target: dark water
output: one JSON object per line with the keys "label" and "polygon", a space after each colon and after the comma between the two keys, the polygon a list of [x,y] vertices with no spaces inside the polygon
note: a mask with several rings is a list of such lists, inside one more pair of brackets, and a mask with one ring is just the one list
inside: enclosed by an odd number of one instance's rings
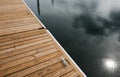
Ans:
{"label": "dark water", "polygon": [[50,31],[58,41],[69,54],[88,77],[120,77],[120,0],[39,0],[25,0],[25,1],[37,16]]}

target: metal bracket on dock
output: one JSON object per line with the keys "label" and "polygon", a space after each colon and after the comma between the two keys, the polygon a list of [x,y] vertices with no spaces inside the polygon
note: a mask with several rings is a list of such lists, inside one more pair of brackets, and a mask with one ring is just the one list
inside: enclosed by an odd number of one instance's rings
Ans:
{"label": "metal bracket on dock", "polygon": [[62,62],[64,66],[68,66],[68,64],[64,57],[62,57]]}

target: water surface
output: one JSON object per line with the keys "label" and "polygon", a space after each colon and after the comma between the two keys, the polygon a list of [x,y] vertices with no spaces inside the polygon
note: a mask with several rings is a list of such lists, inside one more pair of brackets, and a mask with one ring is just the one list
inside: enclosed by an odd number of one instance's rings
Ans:
{"label": "water surface", "polygon": [[36,15],[50,31],[58,41],[69,54],[83,71],[88,77],[120,77],[120,0],[24,0]]}

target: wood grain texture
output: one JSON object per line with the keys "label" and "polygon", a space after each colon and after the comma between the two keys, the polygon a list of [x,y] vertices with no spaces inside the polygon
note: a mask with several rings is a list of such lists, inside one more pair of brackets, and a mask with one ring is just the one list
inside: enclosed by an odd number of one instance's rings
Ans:
{"label": "wood grain texture", "polygon": [[36,72],[30,74],[24,77],[42,77],[50,73],[55,72],[55,71],[65,67],[63,65],[61,62],[59,62],[57,63],[52,65],[43,69],[44,70],[39,70]]}
{"label": "wood grain texture", "polygon": [[7,0],[0,0],[0,36],[9,34],[16,33],[20,32],[27,31],[35,29],[43,28],[39,22],[37,20],[31,13],[27,8],[22,1],[23,0],[9,0],[11,1]]}

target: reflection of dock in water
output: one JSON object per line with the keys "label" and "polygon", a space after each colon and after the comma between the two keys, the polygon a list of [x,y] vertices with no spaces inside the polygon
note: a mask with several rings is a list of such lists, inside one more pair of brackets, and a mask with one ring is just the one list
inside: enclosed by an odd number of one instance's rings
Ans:
{"label": "reflection of dock in water", "polygon": [[54,0],[52,0],[52,5],[54,5]]}
{"label": "reflection of dock in water", "polygon": [[40,4],[39,0],[37,0],[37,5],[38,13],[40,16]]}

